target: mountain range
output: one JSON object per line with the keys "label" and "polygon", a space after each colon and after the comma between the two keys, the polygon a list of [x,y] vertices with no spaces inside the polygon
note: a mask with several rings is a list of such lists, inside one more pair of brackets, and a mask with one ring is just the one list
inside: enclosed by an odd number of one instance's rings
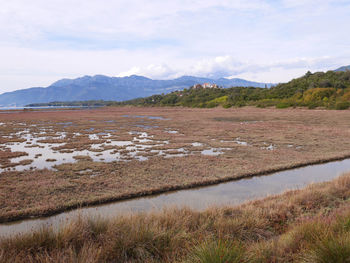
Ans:
{"label": "mountain range", "polygon": [[46,103],[56,101],[77,101],[96,100],[121,101],[150,96],[156,94],[168,93],[177,90],[181,90],[197,84],[208,83],[214,83],[225,88],[240,86],[246,87],[250,86],[255,87],[270,87],[272,83],[259,83],[237,78],[229,79],[224,78],[216,79],[204,78],[189,76],[184,76],[179,78],[168,80],[155,80],[141,76],[134,75],[126,77],[110,77],[102,75],[97,75],[93,76],[86,76],[74,79],[62,79],[55,82],[47,87],[36,87],[8,92],[0,94],[0,106],[22,106],[33,103]]}

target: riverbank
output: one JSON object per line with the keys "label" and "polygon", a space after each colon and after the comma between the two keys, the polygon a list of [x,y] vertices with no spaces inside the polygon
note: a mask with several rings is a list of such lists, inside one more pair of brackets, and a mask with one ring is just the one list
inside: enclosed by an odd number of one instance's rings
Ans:
{"label": "riverbank", "polygon": [[[48,217],[72,210],[85,207],[92,206],[107,204],[114,202],[128,200],[137,199],[143,197],[148,197],[165,193],[188,189],[194,189],[201,187],[209,186],[227,182],[232,182],[244,179],[260,176],[268,176],[275,173],[292,170],[299,168],[306,167],[314,165],[325,164],[332,162],[344,160],[350,158],[350,154],[349,156],[341,156],[333,158],[326,160],[317,160],[312,163],[306,163],[296,164],[292,166],[277,168],[269,170],[258,172],[254,174],[249,174],[249,173],[239,176],[231,178],[229,177],[210,181],[206,181],[198,183],[194,183],[190,185],[185,185],[171,186],[166,188],[160,189],[153,189],[149,191],[145,191],[137,193],[130,194],[123,196],[119,196],[102,199],[94,200],[85,200],[87,201],[61,207],[47,211],[41,211],[40,214],[31,213],[27,214],[18,214],[9,218],[4,218],[0,217],[0,223],[6,223],[18,221],[20,220],[31,219],[34,217]],[[344,168],[344,173],[350,169],[346,170]],[[216,198],[220,198],[218,195]]]}
{"label": "riverbank", "polygon": [[214,262],[224,262],[220,256],[233,262],[344,262],[350,255],[349,237],[350,207],[350,173],[329,182],[311,185],[304,189],[291,191],[234,207],[213,207],[202,212],[185,209],[169,209],[159,212],[120,216],[110,220],[79,218],[63,226],[56,232],[49,228],[0,241],[0,258],[1,262],[128,262]]}
{"label": "riverbank", "polygon": [[259,109],[247,107],[236,109],[140,108],[132,107],[82,110],[51,112],[23,112],[16,114],[1,114],[0,119],[1,131],[0,162],[4,168],[0,175],[0,217],[2,222],[21,219],[35,216],[50,215],[77,207],[154,194],[172,190],[202,186],[261,174],[349,157],[350,141],[348,140],[350,128],[350,115],[348,111],[313,111],[298,109]]}

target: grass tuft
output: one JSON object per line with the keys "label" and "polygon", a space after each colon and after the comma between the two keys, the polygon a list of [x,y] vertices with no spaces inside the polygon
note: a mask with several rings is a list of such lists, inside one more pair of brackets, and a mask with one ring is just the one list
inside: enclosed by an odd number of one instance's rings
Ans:
{"label": "grass tuft", "polygon": [[306,256],[304,260],[305,262],[320,263],[345,263],[350,262],[350,236],[348,232],[340,236],[336,236],[332,235],[328,237],[319,239],[311,248],[311,251],[308,251]]}
{"label": "grass tuft", "polygon": [[194,248],[191,252],[189,256],[188,262],[199,263],[227,263],[225,262],[235,263],[244,262],[244,249],[242,245],[237,242],[233,242],[225,240],[219,240],[217,241],[206,241],[199,245]]}

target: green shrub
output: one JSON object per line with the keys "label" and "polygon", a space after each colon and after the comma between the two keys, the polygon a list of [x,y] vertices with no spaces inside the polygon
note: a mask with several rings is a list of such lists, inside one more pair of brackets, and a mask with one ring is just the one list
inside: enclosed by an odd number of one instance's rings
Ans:
{"label": "green shrub", "polygon": [[277,100],[273,99],[262,99],[264,100],[260,100],[255,103],[256,106],[262,108],[276,106],[276,105],[278,102]]}
{"label": "green shrub", "polygon": [[239,107],[241,107],[246,106],[246,102],[244,101],[237,101],[234,105],[234,106]]}
{"label": "green shrub", "polygon": [[319,104],[315,102],[310,102],[312,103],[307,104],[308,109],[314,109],[318,107],[319,105]]}
{"label": "green shrub", "polygon": [[335,94],[336,90],[333,88],[314,88],[308,90],[304,93],[303,98],[306,103],[309,103],[321,101],[326,97],[328,98]]}
{"label": "green shrub", "polygon": [[224,102],[223,106],[222,104],[223,108],[228,109],[226,108],[231,108],[232,106],[232,104],[226,102],[225,104]]}
{"label": "green shrub", "polygon": [[219,104],[217,102],[211,101],[207,103],[206,106],[208,108],[213,108],[218,106]]}
{"label": "green shrub", "polygon": [[238,243],[233,243],[233,242],[218,240],[220,241],[207,241],[200,245],[194,248],[191,254],[190,254],[188,262],[194,263],[198,262],[199,263],[224,263],[228,262],[233,263],[243,262],[244,250],[242,246]]}
{"label": "green shrub", "polygon": [[335,109],[338,110],[344,110],[349,108],[350,106],[350,102],[344,101],[339,101],[341,102],[337,102],[335,105]]}
{"label": "green shrub", "polygon": [[226,102],[227,102],[228,98],[228,96],[223,96],[216,98],[208,102],[213,102],[215,103],[222,104]]}
{"label": "green shrub", "polygon": [[276,104],[276,108],[277,108],[281,109],[290,107],[290,104],[289,104],[285,102],[280,102]]}

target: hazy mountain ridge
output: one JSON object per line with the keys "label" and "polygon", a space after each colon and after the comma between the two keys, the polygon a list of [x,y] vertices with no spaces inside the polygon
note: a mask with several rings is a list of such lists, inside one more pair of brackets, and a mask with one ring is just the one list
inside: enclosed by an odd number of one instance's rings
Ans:
{"label": "hazy mountain ridge", "polygon": [[345,71],[350,70],[350,65],[346,66],[343,66],[333,71],[339,72],[340,71]]}
{"label": "hazy mountain ridge", "polygon": [[62,79],[55,82],[46,88],[42,87],[36,87],[0,94],[0,106],[8,106],[12,105],[21,106],[33,103],[45,103],[55,101],[73,101],[96,100],[112,100],[119,101],[128,100],[140,97],[145,97],[157,94],[165,93],[186,88],[195,84],[208,82],[215,83],[220,86],[227,88],[234,86],[246,86],[260,87],[271,86],[271,83],[259,83],[236,78],[230,79],[221,78],[216,80],[208,78],[195,77],[191,76],[183,76],[175,79],[167,80],[154,80],[146,77],[134,75],[127,77],[110,77],[102,75],[96,75],[94,76],[85,76],[74,79]]}

